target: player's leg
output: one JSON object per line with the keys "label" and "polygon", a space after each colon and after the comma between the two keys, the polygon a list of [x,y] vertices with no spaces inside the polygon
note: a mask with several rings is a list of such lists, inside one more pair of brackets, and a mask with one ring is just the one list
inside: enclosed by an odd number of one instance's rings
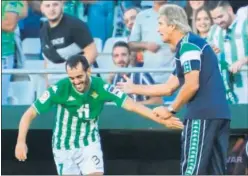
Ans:
{"label": "player's leg", "polygon": [[102,175],[104,174],[104,170],[103,155],[100,142],[96,142],[96,143],[91,144],[88,146],[78,150],[78,151],[74,158],[75,163],[77,163],[83,175]]}
{"label": "player's leg", "polygon": [[206,175],[208,171],[209,161],[211,157],[212,148],[214,141],[215,132],[214,132],[216,128],[214,124],[211,123],[211,120],[186,120],[185,125],[183,132],[181,146],[182,144],[181,163],[181,174],[184,175]]}
{"label": "player's leg", "polygon": [[228,120],[224,120],[218,120],[219,124],[218,125],[218,130],[216,133],[217,135],[216,140],[213,146],[211,161],[211,164],[209,170],[209,174],[218,175],[225,175],[226,173],[227,156],[229,143],[230,125],[230,121]]}
{"label": "player's leg", "polygon": [[75,151],[73,150],[55,150],[55,149],[53,150],[54,158],[58,175],[81,175],[81,172],[78,166],[73,160],[73,155]]}

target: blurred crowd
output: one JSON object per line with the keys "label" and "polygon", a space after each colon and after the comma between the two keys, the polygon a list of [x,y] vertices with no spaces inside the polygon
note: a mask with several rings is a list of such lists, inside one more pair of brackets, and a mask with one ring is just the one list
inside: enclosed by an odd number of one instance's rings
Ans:
{"label": "blurred crowd", "polygon": [[[183,7],[188,15],[188,21],[192,28],[192,32],[196,33],[208,41],[217,55],[219,60],[219,67],[224,81],[228,99],[231,104],[242,103],[248,103],[247,76],[247,70],[243,71],[240,69],[245,68],[248,62],[248,5],[244,3],[221,1],[188,1],[184,0],[178,1],[171,0],[165,1],[123,1],[119,0],[113,1],[82,0],[80,1],[68,0],[64,2],[63,9],[64,13],[80,20],[86,24],[95,42],[98,54],[94,63],[94,67],[103,68],[128,68],[132,67],[157,69],[158,68],[164,68],[173,69],[174,65],[174,49],[166,43],[163,43],[160,35],[157,31],[158,27],[158,11],[160,7],[166,3],[172,3]],[[46,59],[42,53],[42,49],[39,43],[41,27],[47,20],[41,11],[40,5],[40,1],[33,0],[31,1],[2,1],[2,69],[22,68],[23,69],[36,69],[49,68],[44,64]],[[2,78],[2,104],[27,104],[32,102],[33,98],[48,86],[52,84],[52,82],[40,75],[29,76],[28,78],[20,78],[5,74]],[[149,84],[162,83],[166,81],[170,74],[171,73],[133,73],[129,74],[121,73],[117,74],[113,73],[105,75],[99,75],[109,83],[114,84],[118,82],[125,81],[124,75],[130,78],[136,84]],[[175,96],[167,97],[149,97],[130,95],[134,99],[144,104],[151,104],[170,103]],[[28,93],[23,93],[22,98],[18,98],[21,90],[23,86],[25,91],[29,90]],[[30,102],[22,100],[30,98]],[[13,12],[18,15],[12,16]],[[36,50],[36,52],[31,52],[31,50]],[[59,75],[56,79],[60,77],[64,75]]]}

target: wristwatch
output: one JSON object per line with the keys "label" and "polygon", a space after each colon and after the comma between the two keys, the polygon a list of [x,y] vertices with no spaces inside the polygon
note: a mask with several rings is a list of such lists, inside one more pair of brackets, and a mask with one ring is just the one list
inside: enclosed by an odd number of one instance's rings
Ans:
{"label": "wristwatch", "polygon": [[167,107],[169,108],[167,108],[170,113],[175,114],[177,113],[171,105],[169,106]]}

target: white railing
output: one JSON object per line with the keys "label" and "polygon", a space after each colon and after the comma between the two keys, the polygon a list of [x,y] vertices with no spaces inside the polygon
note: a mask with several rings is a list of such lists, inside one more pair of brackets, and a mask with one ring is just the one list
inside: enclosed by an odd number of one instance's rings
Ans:
{"label": "white railing", "polygon": [[[169,73],[167,72],[171,72],[174,70],[171,68],[160,68],[156,69],[140,68],[125,68],[107,69],[103,69],[96,68],[92,69],[91,73],[95,74],[98,73],[102,74],[115,73],[133,73],[150,72],[154,72],[152,73],[159,72],[164,72]],[[2,74],[64,74],[67,72],[63,69],[59,69],[57,70],[51,69],[42,69],[38,70],[26,69],[3,69],[2,72]]]}
{"label": "white railing", "polygon": [[[102,74],[115,73],[134,73],[149,72],[156,73],[160,72],[171,73],[173,70],[173,68],[156,68],[158,69],[150,68],[152,69],[146,68],[123,68],[109,69],[105,69],[96,68],[92,69],[91,73],[95,74],[98,73]],[[59,69],[57,70],[51,69],[42,69],[38,70],[28,69],[3,69],[2,72],[2,74],[41,74],[64,74],[67,72],[63,69]],[[246,72],[248,71],[248,67],[244,67],[241,71],[242,72]]]}

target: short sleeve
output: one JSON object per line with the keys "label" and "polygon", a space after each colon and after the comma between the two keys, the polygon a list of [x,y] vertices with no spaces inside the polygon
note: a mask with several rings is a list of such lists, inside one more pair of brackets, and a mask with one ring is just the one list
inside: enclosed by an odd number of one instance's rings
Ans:
{"label": "short sleeve", "polygon": [[122,107],[122,106],[125,101],[127,97],[127,95],[125,93],[118,89],[113,85],[108,84],[104,84],[101,93],[103,97],[104,101],[114,102],[118,107]]}
{"label": "short sleeve", "polygon": [[142,40],[141,33],[141,27],[140,23],[141,17],[140,19],[139,13],[136,18],[135,22],[131,31],[130,37],[129,38],[129,42],[138,42]]}
{"label": "short sleeve", "polygon": [[54,90],[53,92],[52,88],[48,88],[42,95],[41,97],[36,100],[33,104],[33,106],[36,110],[37,113],[40,114],[44,112],[46,112],[54,105],[54,101],[53,101],[55,97]]}
{"label": "short sleeve", "polygon": [[180,51],[180,60],[181,64],[184,74],[185,74],[194,70],[199,70],[200,72],[201,66],[201,49],[197,46],[193,44],[189,43],[184,43],[181,48]]}
{"label": "short sleeve", "polygon": [[93,38],[86,24],[82,21],[78,19],[76,19],[75,24],[72,28],[73,36],[74,41],[79,47],[84,48],[93,42]]}
{"label": "short sleeve", "polygon": [[9,1],[6,6],[5,11],[6,12],[12,12],[17,14],[20,15],[22,11],[22,9],[24,6],[24,4],[20,1]]}

